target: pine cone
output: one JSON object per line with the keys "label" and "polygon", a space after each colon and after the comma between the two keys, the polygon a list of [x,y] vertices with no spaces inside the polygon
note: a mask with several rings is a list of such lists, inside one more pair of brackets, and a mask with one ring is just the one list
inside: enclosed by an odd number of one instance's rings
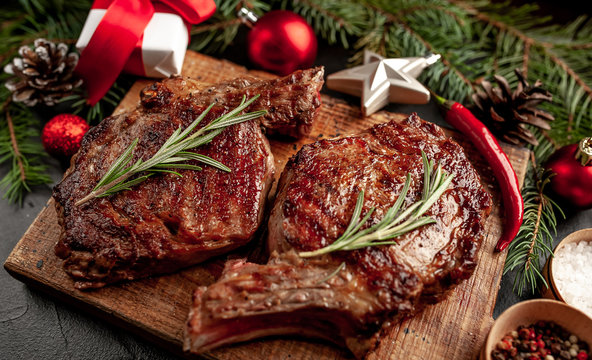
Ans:
{"label": "pine cone", "polygon": [[28,106],[35,106],[38,102],[52,107],[62,98],[71,94],[73,89],[81,85],[83,81],[74,75],[73,71],[78,61],[78,55],[74,53],[67,53],[69,47],[62,43],[56,44],[41,38],[34,41],[34,50],[27,46],[22,46],[18,52],[21,57],[16,57],[3,68],[5,72],[17,76],[7,81],[5,85],[13,94],[12,99],[16,102],[22,102]]}
{"label": "pine cone", "polygon": [[486,126],[498,137],[510,143],[523,146],[525,142],[534,145],[538,145],[538,141],[525,124],[532,125],[547,130],[551,129],[548,121],[555,120],[552,115],[536,108],[543,101],[552,102],[552,95],[541,87],[543,83],[538,80],[530,86],[518,68],[515,72],[519,80],[517,87],[512,93],[508,82],[504,77],[496,75],[494,77],[498,87],[493,87],[489,81],[483,81],[481,85],[484,91],[478,90],[472,97],[474,104],[471,108],[477,118],[483,121]]}

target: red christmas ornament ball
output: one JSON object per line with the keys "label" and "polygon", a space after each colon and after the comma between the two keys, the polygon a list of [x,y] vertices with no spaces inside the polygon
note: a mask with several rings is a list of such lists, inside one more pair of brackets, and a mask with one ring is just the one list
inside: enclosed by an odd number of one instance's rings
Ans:
{"label": "red christmas ornament ball", "polygon": [[258,66],[266,70],[282,75],[286,75],[296,70],[310,67],[314,62],[317,52],[317,40],[313,30],[304,18],[290,11],[282,10],[276,10],[267,13],[258,20],[248,35],[248,54],[251,61]]}
{"label": "red christmas ornament ball", "polygon": [[41,137],[43,146],[48,153],[56,157],[70,157],[76,153],[80,147],[83,136],[89,130],[89,126],[83,118],[73,114],[61,114],[54,117],[44,126]]}
{"label": "red christmas ornament ball", "polygon": [[549,184],[553,192],[563,201],[576,208],[584,209],[592,207],[592,138],[583,139],[580,144],[574,144],[565,146],[556,151],[548,160],[545,167],[556,174],[551,179]]}

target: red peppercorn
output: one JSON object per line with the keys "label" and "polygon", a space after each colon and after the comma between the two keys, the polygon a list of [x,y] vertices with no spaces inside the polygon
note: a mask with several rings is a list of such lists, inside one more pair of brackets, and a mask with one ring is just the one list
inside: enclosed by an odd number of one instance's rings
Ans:
{"label": "red peppercorn", "polygon": [[505,341],[511,344],[512,344],[513,339],[514,340],[512,336],[508,335],[504,336],[502,339],[502,341]]}
{"label": "red peppercorn", "polygon": [[529,331],[529,338],[531,339],[535,339],[536,335],[535,330],[532,328],[530,328]]}
{"label": "red peppercorn", "polygon": [[529,335],[530,332],[528,328],[523,328],[519,330],[519,337],[522,339],[528,339]]}
{"label": "red peppercorn", "polygon": [[509,351],[510,356],[515,357],[518,353],[518,349],[516,347],[512,347]]}
{"label": "red peppercorn", "polygon": [[540,338],[537,342],[537,346],[540,348],[545,348],[545,344],[546,345],[544,341],[541,339]]}
{"label": "red peppercorn", "polygon": [[504,340],[501,341],[497,343],[497,347],[499,350],[506,351],[513,347],[512,346],[508,341]]}
{"label": "red peppercorn", "polygon": [[588,354],[584,351],[580,351],[577,355],[577,360],[587,360],[589,359]]}

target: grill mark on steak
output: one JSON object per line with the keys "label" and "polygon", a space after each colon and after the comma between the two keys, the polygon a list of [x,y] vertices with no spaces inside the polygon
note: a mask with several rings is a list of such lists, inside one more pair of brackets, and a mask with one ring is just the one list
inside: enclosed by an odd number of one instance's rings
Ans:
{"label": "grill mark on steak", "polygon": [[143,90],[140,95],[142,105],[149,111],[168,111],[175,108],[168,105],[177,98],[183,98],[194,103],[204,104],[219,103],[226,112],[239,105],[243,95],[249,98],[258,94],[260,95],[256,105],[252,107],[252,111],[263,109],[269,112],[260,119],[268,134],[280,134],[298,138],[309,134],[312,128],[313,114],[320,105],[320,97],[319,92],[323,82],[323,72],[321,68],[316,68],[305,71],[298,71],[283,78],[273,80],[263,81],[248,77],[231,80],[203,89],[199,82],[188,79],[182,82],[172,79],[156,83]]}
{"label": "grill mark on steak", "polygon": [[[268,246],[272,255],[267,265],[245,263],[228,265],[217,282],[208,287],[201,287],[195,292],[186,330],[185,349],[198,353],[226,343],[285,333],[326,338],[340,345],[345,345],[358,357],[363,357],[374,343],[382,322],[416,313],[426,305],[441,300],[452,286],[471,275],[476,264],[477,252],[483,237],[483,225],[491,209],[491,199],[482,187],[478,176],[460,146],[446,137],[438,126],[423,121],[414,114],[401,122],[391,121],[375,126],[360,134],[334,140],[323,140],[305,146],[289,160],[280,179],[277,196],[268,224]],[[424,226],[397,238],[397,244],[337,252],[310,259],[299,259],[297,252],[315,250],[332,243],[345,231],[352,215],[359,190],[365,190],[365,200],[361,217],[372,207],[376,208],[367,226],[377,223],[398,198],[407,173],[411,173],[412,183],[404,203],[410,205],[421,197],[424,170],[421,155],[422,150],[443,167],[446,172],[455,174],[452,184],[426,214],[436,219],[436,223]],[[321,281],[338,268],[343,261],[347,266],[327,281]],[[290,326],[282,327],[281,321],[286,321]]]}
{"label": "grill mark on steak", "polygon": [[[263,209],[274,174],[274,160],[268,142],[261,131],[259,121],[251,121],[231,126],[206,145],[191,151],[206,155],[227,165],[233,172],[227,173],[194,161],[189,162],[203,167],[203,171],[179,170],[183,177],[168,174],[156,175],[137,185],[130,191],[123,191],[109,197],[94,199],[77,207],[75,202],[89,193],[115,160],[135,138],[140,138],[131,162],[149,159],[178,127],[186,128],[213,100],[217,103],[198,127],[204,126],[218,116],[237,106],[244,95],[251,96],[263,93],[246,111],[253,111],[274,106],[277,110],[265,118],[269,124],[291,122],[296,135],[305,131],[320,103],[317,97],[322,83],[322,68],[300,71],[281,79],[255,82],[251,80],[237,81],[232,85],[224,84],[214,85],[205,90],[199,82],[179,77],[171,78],[150,86],[142,92],[142,102],[136,111],[107,118],[88,132],[63,179],[54,189],[54,198],[62,231],[55,253],[64,260],[64,269],[75,279],[75,287],[80,289],[101,287],[108,283],[174,271],[227,252],[246,243],[252,239],[263,218]],[[298,98],[311,99],[304,110],[295,115],[291,106],[301,102]]]}

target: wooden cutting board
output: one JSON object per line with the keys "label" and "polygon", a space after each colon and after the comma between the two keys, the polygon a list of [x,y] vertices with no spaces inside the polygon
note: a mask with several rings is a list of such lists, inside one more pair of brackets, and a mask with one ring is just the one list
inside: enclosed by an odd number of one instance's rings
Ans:
{"label": "wooden cutting board", "polygon": [[[99,290],[83,292],[74,289],[72,280],[62,271],[61,262],[54,254],[54,246],[60,234],[53,198],[47,204],[18,243],[4,264],[5,268],[16,278],[96,315],[158,343],[175,353],[182,354],[182,334],[193,291],[197,286],[212,283],[220,272],[226,257],[222,257],[174,274],[110,286]],[[473,276],[453,290],[445,301],[427,308],[415,317],[393,325],[376,350],[368,355],[368,359],[475,359],[492,322],[492,315],[506,254],[494,252],[494,246],[502,232],[503,214],[500,209],[501,198],[492,173],[474,148],[457,133],[446,131],[464,147],[475,167],[479,170],[485,187],[494,197],[494,207],[485,227],[486,238],[480,251],[478,265]],[[379,113],[363,119],[358,108],[327,96],[322,96],[323,103],[311,135],[296,142],[270,140],[278,177],[288,158],[304,144],[318,140],[357,132],[376,123],[384,122],[384,114]],[[289,338],[273,338],[224,347],[204,355],[208,359],[345,359],[352,358],[348,351],[320,341]],[[247,71],[244,67],[188,51],[183,68],[184,74],[211,83],[229,79],[246,74],[262,78],[273,78],[270,74],[257,71]],[[520,148],[504,146],[521,182],[524,177],[529,152]],[[139,101],[139,90],[152,81],[140,80],[131,89],[114,113],[118,113],[134,109]]]}

